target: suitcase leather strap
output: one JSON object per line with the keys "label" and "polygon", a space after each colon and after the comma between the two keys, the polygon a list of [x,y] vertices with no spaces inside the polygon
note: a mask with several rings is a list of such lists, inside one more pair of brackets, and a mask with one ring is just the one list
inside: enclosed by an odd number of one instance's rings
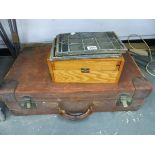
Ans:
{"label": "suitcase leather strap", "polygon": [[67,110],[61,109],[59,106],[59,113],[61,116],[70,120],[78,120],[83,119],[87,117],[91,114],[92,114],[94,107],[93,103],[92,105],[90,105],[87,111],[83,113],[72,113],[65,111]]}

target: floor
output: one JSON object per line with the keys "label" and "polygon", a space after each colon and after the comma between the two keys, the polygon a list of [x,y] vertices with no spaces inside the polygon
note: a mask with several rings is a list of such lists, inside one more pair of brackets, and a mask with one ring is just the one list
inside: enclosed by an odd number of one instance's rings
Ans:
{"label": "floor", "polygon": [[[8,113],[7,121],[0,122],[0,135],[7,135],[134,135],[142,135],[155,134],[155,92],[154,89],[150,96],[145,100],[145,105],[135,112],[110,112],[96,113],[92,114],[89,118],[79,121],[70,121],[62,118],[56,115],[51,115],[29,116],[14,116]],[[0,57],[0,79],[7,72],[8,68],[12,63],[12,59],[8,57]],[[150,76],[143,71],[146,76],[152,83],[155,88],[155,78]]]}

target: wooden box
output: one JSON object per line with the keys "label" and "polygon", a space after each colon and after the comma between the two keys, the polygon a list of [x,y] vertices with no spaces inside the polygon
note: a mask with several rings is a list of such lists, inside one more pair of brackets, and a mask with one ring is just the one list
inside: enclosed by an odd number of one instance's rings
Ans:
{"label": "wooden box", "polygon": [[122,55],[121,57],[117,58],[113,58],[95,59],[91,59],[71,60],[62,60],[52,61],[49,59],[47,60],[51,76],[52,76],[52,80],[53,82],[66,83],[118,83],[123,67],[124,63],[124,59]]}
{"label": "wooden box", "polygon": [[124,63],[124,59],[122,53],[126,52],[126,49],[124,45],[118,38],[114,32],[80,32],[78,33],[71,33],[59,34],[54,40],[52,46],[51,51],[48,57],[48,64],[53,83],[54,82],[63,83],[118,83],[123,67]]}

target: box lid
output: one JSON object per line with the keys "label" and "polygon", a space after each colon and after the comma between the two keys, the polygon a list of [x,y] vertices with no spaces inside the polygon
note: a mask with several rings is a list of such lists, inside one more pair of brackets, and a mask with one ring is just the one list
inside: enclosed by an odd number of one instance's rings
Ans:
{"label": "box lid", "polygon": [[55,39],[54,38],[53,47],[51,53],[51,59],[59,59],[57,60],[66,59],[73,59],[92,58],[96,58],[113,57],[117,57],[119,56],[127,50],[125,46],[117,36],[114,32],[78,32],[76,33],[66,33],[57,35]]}

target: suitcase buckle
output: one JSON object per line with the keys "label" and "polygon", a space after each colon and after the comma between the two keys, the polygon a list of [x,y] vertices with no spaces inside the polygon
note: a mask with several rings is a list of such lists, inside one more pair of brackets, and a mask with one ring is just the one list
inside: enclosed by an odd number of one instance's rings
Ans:
{"label": "suitcase buckle", "polygon": [[28,96],[23,96],[21,101],[20,104],[21,107],[27,109],[31,109],[36,107],[36,104],[32,101],[32,97]]}
{"label": "suitcase buckle", "polygon": [[117,102],[117,106],[124,106],[122,107],[126,108],[130,105],[132,104],[132,98],[130,94],[124,93],[122,94],[120,94],[118,99]]}

